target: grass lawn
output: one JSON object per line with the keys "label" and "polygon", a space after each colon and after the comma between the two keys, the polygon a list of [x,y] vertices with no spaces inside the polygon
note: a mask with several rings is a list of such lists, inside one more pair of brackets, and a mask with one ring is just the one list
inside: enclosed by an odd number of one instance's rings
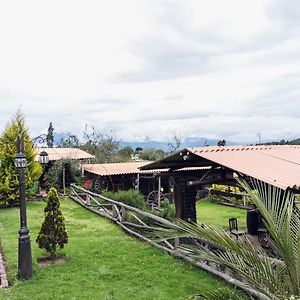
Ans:
{"label": "grass lawn", "polygon": [[243,209],[221,205],[205,199],[206,200],[201,200],[196,203],[197,215],[197,223],[203,223],[209,225],[219,226],[225,229],[229,229],[228,219],[233,217],[237,218],[239,228],[246,228],[246,216],[247,210]]}
{"label": "grass lawn", "polygon": [[[12,285],[8,290],[0,290],[0,299],[98,299],[164,299],[184,299],[196,293],[198,289],[208,288],[215,289],[219,286],[226,286],[224,282],[209,274],[136,239],[127,235],[116,225],[107,220],[87,211],[77,204],[68,199],[64,199],[61,203],[63,213],[65,217],[67,230],[69,234],[69,242],[63,250],[68,257],[68,261],[63,264],[53,265],[45,267],[39,267],[36,262],[37,258],[45,254],[37,245],[35,240],[43,219],[44,202],[30,202],[27,206],[28,219],[33,257],[33,265],[34,273],[31,279],[23,282],[15,280],[17,269],[17,243],[19,224],[19,209],[15,208],[0,210],[0,232],[1,242],[9,268],[9,280]],[[211,203],[206,202],[207,208],[211,207]],[[199,203],[200,211],[204,203]]]}

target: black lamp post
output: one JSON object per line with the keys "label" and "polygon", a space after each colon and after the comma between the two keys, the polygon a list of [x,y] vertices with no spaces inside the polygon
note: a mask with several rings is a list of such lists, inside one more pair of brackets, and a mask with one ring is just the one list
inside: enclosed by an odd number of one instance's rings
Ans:
{"label": "black lamp post", "polygon": [[[29,231],[27,224],[26,207],[26,202],[25,195],[26,191],[24,170],[26,166],[27,162],[26,157],[24,153],[24,141],[23,137],[19,135],[17,141],[18,154],[16,156],[14,162],[19,174],[19,189],[20,197],[19,201],[20,205],[20,228],[19,233],[18,256],[18,275],[19,279],[29,279],[32,275],[32,259],[30,238]],[[40,154],[39,161],[42,163],[48,163],[48,154],[44,151],[42,151],[43,155]]]}
{"label": "black lamp post", "polygon": [[49,161],[49,157],[47,152],[44,149],[39,155],[39,161],[40,163],[43,167],[43,172],[40,178],[39,186],[40,194],[41,195],[46,194],[45,187],[45,181],[44,177],[46,172],[46,165],[47,165]]}
{"label": "black lamp post", "polygon": [[23,137],[18,136],[17,145],[18,149],[18,153],[15,158],[15,166],[18,170],[19,174],[20,207],[20,228],[19,233],[18,256],[18,275],[19,279],[29,279],[32,275],[32,264],[31,245],[30,241],[29,230],[27,226],[26,205],[25,192],[26,194],[25,181],[24,170],[26,166],[27,161],[24,152],[24,144]]}

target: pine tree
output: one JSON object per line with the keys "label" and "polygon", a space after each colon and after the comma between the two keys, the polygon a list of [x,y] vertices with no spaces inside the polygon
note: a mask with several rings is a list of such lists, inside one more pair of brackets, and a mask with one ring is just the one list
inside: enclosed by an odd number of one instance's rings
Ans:
{"label": "pine tree", "polygon": [[47,146],[51,148],[53,147],[54,139],[54,129],[51,121],[48,128],[48,132],[46,138]]}
{"label": "pine tree", "polygon": [[44,210],[45,218],[40,231],[37,237],[36,241],[41,249],[45,249],[50,255],[50,257],[56,257],[56,253],[58,249],[62,249],[68,241],[68,235],[65,228],[64,218],[60,209],[60,203],[58,194],[56,188],[51,188],[48,194],[47,204]]}
{"label": "pine tree", "polygon": [[1,161],[0,174],[0,201],[11,206],[19,201],[19,185],[18,172],[14,165],[14,160],[17,153],[17,139],[18,135],[22,135],[24,142],[24,150],[27,161],[25,172],[26,189],[28,189],[36,183],[42,174],[42,168],[40,164],[34,161],[36,154],[32,146],[28,131],[25,125],[24,117],[19,110],[7,125],[5,130],[0,138],[0,157]]}

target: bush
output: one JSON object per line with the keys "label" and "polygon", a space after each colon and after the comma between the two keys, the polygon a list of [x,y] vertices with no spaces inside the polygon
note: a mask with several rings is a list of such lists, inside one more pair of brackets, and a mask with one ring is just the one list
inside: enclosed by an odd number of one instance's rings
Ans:
{"label": "bush", "polygon": [[47,204],[44,210],[45,218],[40,231],[37,237],[36,241],[41,249],[45,249],[50,255],[50,257],[55,257],[57,249],[62,249],[68,241],[68,235],[65,229],[64,217],[63,216],[60,209],[60,203],[58,194],[56,188],[51,188],[48,194]]}
{"label": "bush", "polygon": [[235,205],[239,204],[238,198],[237,200],[235,197],[231,197],[230,199],[229,197],[229,202]]}
{"label": "bush", "polygon": [[47,189],[54,187],[59,190],[63,189],[63,173],[65,170],[65,187],[69,187],[71,183],[74,183],[80,175],[80,171],[77,165],[77,163],[69,159],[61,159],[63,160],[56,161],[50,169],[47,175],[46,185]]}
{"label": "bush", "polygon": [[35,182],[27,191],[28,198],[29,197],[33,197],[39,193],[39,182]]}
{"label": "bush", "polygon": [[156,213],[154,213],[160,217],[164,218],[171,221],[175,219],[176,215],[175,204],[171,204],[167,198],[166,198],[162,201],[161,202],[161,210]]}
{"label": "bush", "polygon": [[103,190],[102,195],[106,197],[116,201],[121,202],[128,205],[145,211],[149,211],[149,209],[148,205],[144,199],[144,197],[139,191],[132,189],[126,191],[122,190],[118,191],[119,192],[104,191]]}

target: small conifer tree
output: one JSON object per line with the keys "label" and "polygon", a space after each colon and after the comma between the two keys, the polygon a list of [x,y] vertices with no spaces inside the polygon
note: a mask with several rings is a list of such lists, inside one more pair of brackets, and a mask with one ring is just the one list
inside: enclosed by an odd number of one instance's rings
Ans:
{"label": "small conifer tree", "polygon": [[55,257],[57,249],[62,249],[68,241],[68,235],[65,228],[64,218],[60,209],[60,203],[58,194],[56,188],[51,188],[48,194],[47,204],[44,210],[45,214],[45,218],[40,231],[37,237],[36,241],[41,249],[45,249],[49,253],[50,257]]}

